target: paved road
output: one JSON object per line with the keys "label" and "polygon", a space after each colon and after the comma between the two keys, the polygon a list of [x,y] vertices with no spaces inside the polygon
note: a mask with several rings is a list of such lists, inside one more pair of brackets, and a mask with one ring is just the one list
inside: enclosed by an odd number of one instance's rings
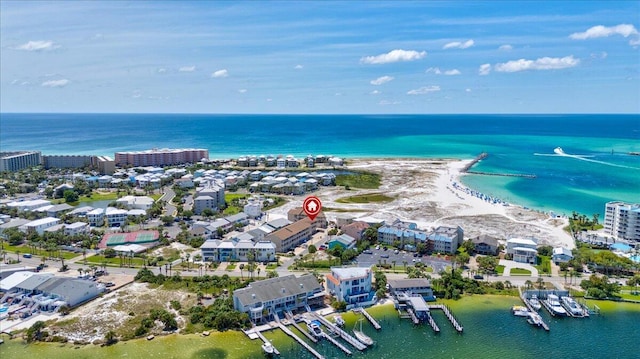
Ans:
{"label": "paved road", "polygon": [[164,211],[166,215],[174,216],[176,212],[176,208],[177,207],[170,203],[172,202],[172,201],[175,197],[175,193],[171,188],[167,187],[162,198],[165,202],[165,206]]}

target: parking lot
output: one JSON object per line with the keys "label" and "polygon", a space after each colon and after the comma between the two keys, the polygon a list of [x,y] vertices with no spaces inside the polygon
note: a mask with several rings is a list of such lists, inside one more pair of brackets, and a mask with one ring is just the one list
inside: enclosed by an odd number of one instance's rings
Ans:
{"label": "parking lot", "polygon": [[395,261],[397,266],[403,266],[405,261],[407,262],[407,266],[415,265],[415,263],[422,263],[425,265],[433,268],[433,273],[438,273],[443,270],[448,266],[451,266],[451,262],[447,260],[433,256],[418,256],[414,257],[414,252],[399,251],[397,254],[393,249],[384,250],[381,246],[378,250],[375,246],[370,249],[362,252],[356,259],[358,266],[367,266],[376,265],[380,263],[386,263],[390,265]]}

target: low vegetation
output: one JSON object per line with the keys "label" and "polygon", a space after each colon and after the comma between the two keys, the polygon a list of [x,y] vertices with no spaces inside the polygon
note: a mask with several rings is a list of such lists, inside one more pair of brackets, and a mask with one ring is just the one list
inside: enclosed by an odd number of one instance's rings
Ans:
{"label": "low vegetation", "polygon": [[361,172],[354,172],[356,173],[344,174],[340,174],[336,176],[336,185],[343,186],[347,189],[353,188],[366,189],[378,189],[381,184],[381,176],[375,173]]}
{"label": "low vegetation", "polygon": [[368,194],[364,194],[345,197],[337,199],[336,202],[341,203],[352,203],[356,204],[371,203],[385,203],[390,202],[394,200],[394,198],[380,193],[372,193]]}

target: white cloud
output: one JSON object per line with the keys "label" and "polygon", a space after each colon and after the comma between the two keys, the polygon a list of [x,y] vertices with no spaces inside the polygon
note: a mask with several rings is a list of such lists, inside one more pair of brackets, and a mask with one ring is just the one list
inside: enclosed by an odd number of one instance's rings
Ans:
{"label": "white cloud", "polygon": [[432,73],[438,75],[445,75],[449,76],[454,75],[460,75],[461,73],[459,70],[455,69],[442,71],[437,67],[431,67],[426,70],[426,73]]}
{"label": "white cloud", "polygon": [[489,64],[481,64],[478,71],[481,76],[487,75],[490,73],[491,69],[491,65]]}
{"label": "white cloud", "polygon": [[370,80],[370,84],[375,85],[381,85],[383,84],[391,81],[394,80],[394,77],[390,76],[383,76],[371,81]]}
{"label": "white cloud", "polygon": [[550,70],[570,68],[576,66],[580,63],[580,60],[575,58],[572,55],[561,58],[557,58],[545,57],[534,60],[530,60],[522,59],[510,61],[503,63],[499,63],[494,66],[494,70],[500,72],[516,72],[528,70]]}
{"label": "white cloud", "polygon": [[443,46],[443,49],[450,49],[454,48],[465,49],[470,47],[474,45],[474,40],[471,39],[464,42],[461,42],[457,41],[448,43]]}
{"label": "white cloud", "polygon": [[293,68],[298,70],[300,69],[303,69],[304,66],[299,64],[297,65]]}
{"label": "white cloud", "polygon": [[11,85],[16,85],[19,81],[20,80],[14,79],[11,83]]}
{"label": "white cloud", "polygon": [[30,51],[46,51],[56,49],[60,47],[60,46],[56,44],[51,41],[42,41],[38,40],[40,41],[28,41],[28,42],[17,47],[15,48],[19,50]]}
{"label": "white cloud", "polygon": [[402,103],[399,101],[381,100],[380,102],[379,100],[379,105],[397,105]]}
{"label": "white cloud", "polygon": [[247,89],[239,89],[238,92],[241,93],[246,93],[247,91]]}
{"label": "white cloud", "polygon": [[131,97],[134,98],[140,98],[142,95],[142,91],[140,90],[134,90],[132,93]]}
{"label": "white cloud", "polygon": [[597,53],[593,53],[589,56],[593,59],[606,59],[608,57],[608,53],[603,51],[603,52]]}
{"label": "white cloud", "polygon": [[165,68],[160,68],[156,71],[159,73],[166,73],[167,71],[167,69]]}
{"label": "white cloud", "polygon": [[504,44],[506,45],[501,45],[498,49],[501,51],[510,51],[514,48],[509,44]]}
{"label": "white cloud", "polygon": [[372,95],[376,95],[381,94],[381,91],[377,90],[374,90],[369,93]]}
{"label": "white cloud", "polygon": [[67,79],[61,79],[59,80],[52,80],[46,81],[41,84],[41,86],[46,87],[53,87],[51,88],[58,87],[63,87],[69,84],[71,82]]}
{"label": "white cloud", "polygon": [[426,51],[419,52],[411,50],[396,49],[384,54],[382,54],[375,56],[369,56],[361,58],[360,61],[361,63],[370,64],[382,64],[405,61],[411,61],[418,60],[423,58],[427,55]]}
{"label": "white cloud", "polygon": [[602,25],[593,26],[584,32],[580,32],[574,33],[569,36],[571,39],[580,40],[590,39],[593,38],[608,37],[612,35],[621,35],[626,38],[632,35],[638,35],[638,31],[633,25],[629,24],[621,24],[614,26],[610,27],[606,27]]}
{"label": "white cloud", "polygon": [[420,95],[427,94],[432,92],[436,92],[440,91],[440,86],[436,85],[430,85],[432,86],[427,86],[421,87],[417,89],[411,90],[406,93],[409,95]]}
{"label": "white cloud", "polygon": [[182,66],[184,67],[180,67],[178,71],[181,72],[192,72],[196,70],[196,66]]}
{"label": "white cloud", "polygon": [[636,47],[640,45],[640,37],[637,37],[639,38],[631,39],[629,40],[629,44],[634,47]]}
{"label": "white cloud", "polygon": [[473,91],[469,88],[467,88],[466,87],[465,92],[470,93],[468,92],[472,92]]}
{"label": "white cloud", "polygon": [[228,76],[228,72],[226,69],[222,69],[216,71],[211,74],[211,77],[216,78],[223,78]]}

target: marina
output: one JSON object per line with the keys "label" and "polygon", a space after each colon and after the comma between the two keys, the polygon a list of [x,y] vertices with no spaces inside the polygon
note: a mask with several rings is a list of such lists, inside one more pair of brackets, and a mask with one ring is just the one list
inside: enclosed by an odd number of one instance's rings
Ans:
{"label": "marina", "polygon": [[403,292],[396,292],[394,299],[394,304],[400,318],[410,318],[415,326],[425,321],[430,324],[434,332],[439,333],[441,330],[431,315],[431,310],[442,310],[446,317],[453,327],[458,333],[462,333],[464,330],[463,326],[462,326],[453,314],[449,307],[443,304],[439,304],[427,305],[426,302],[422,296]]}
{"label": "marina", "polygon": [[537,295],[529,292],[523,292],[519,289],[521,299],[529,311],[529,319],[527,320],[530,324],[535,325],[541,327],[546,331],[550,331],[549,327],[539,314],[537,312],[541,307],[540,301],[538,299]]}
{"label": "marina", "polygon": [[328,320],[322,316],[315,313],[311,312],[311,315],[314,316],[324,325],[331,331],[341,337],[345,341],[357,349],[361,351],[365,350],[367,346],[362,343],[342,329],[332,323]]}
{"label": "marina", "polygon": [[380,330],[381,329],[381,325],[363,308],[359,307],[357,307],[353,309],[353,312],[358,313],[362,313],[368,320],[373,326],[376,330]]}

